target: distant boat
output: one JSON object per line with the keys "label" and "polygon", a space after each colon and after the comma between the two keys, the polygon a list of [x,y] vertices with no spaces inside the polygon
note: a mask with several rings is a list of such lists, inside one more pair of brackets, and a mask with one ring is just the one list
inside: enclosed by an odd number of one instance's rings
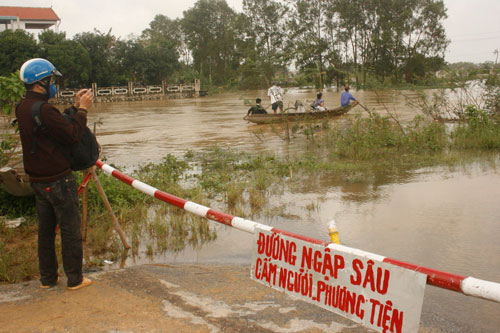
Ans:
{"label": "distant boat", "polygon": [[285,110],[285,112],[276,114],[272,113],[264,114],[255,114],[247,115],[242,119],[258,124],[263,124],[283,122],[290,121],[297,121],[312,120],[329,117],[337,117],[347,113],[357,104],[352,104],[346,107],[341,107],[329,110],[321,111],[310,110],[303,112],[295,112],[298,110],[295,108],[289,108]]}

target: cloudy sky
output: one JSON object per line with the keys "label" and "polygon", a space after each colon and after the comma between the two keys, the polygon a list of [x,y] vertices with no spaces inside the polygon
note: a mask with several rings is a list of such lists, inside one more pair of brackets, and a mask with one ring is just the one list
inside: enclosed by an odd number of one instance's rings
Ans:
{"label": "cloudy sky", "polygon": [[[162,14],[174,19],[182,16],[183,12],[193,6],[196,0],[0,0],[0,6],[19,6],[52,7],[61,20],[59,31],[66,31],[68,39],[77,33],[91,31],[95,28],[102,32],[106,32],[112,29],[112,34],[125,39],[131,34],[139,35],[143,30],[149,27],[149,23],[153,20],[156,14]],[[446,61],[451,62],[465,61],[474,62],[495,61],[494,51],[500,48],[500,0],[444,0],[445,5],[448,9],[448,18],[444,22],[447,35],[451,41],[446,54]],[[230,7],[238,11],[242,11],[242,0],[226,0]]]}

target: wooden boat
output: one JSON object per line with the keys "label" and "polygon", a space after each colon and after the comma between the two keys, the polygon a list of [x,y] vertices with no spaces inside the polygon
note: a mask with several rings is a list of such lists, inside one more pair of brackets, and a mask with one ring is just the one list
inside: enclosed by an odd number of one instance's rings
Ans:
{"label": "wooden boat", "polygon": [[290,108],[286,109],[283,113],[279,113],[257,114],[246,115],[243,119],[257,124],[264,124],[281,122],[292,121],[299,121],[312,120],[324,118],[329,117],[337,117],[342,115],[350,111],[356,104],[352,104],[346,107],[341,107],[329,110],[321,111],[313,111],[313,110],[302,112],[295,112],[298,110],[295,108]]}

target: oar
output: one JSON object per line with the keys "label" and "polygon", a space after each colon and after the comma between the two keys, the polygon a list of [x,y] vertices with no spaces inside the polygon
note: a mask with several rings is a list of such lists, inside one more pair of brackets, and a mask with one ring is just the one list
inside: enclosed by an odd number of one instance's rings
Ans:
{"label": "oar", "polygon": [[358,101],[357,100],[357,104],[360,106],[371,115],[372,115],[372,112],[366,107]]}

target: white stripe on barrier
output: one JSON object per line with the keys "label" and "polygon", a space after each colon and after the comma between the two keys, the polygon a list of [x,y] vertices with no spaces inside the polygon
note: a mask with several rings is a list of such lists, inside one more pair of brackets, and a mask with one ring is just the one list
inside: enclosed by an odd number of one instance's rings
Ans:
{"label": "white stripe on barrier", "polygon": [[[500,284],[471,277],[465,277],[420,266],[400,261],[383,256],[361,250],[352,248],[338,244],[331,243],[326,246],[334,250],[337,250],[367,258],[379,262],[383,262],[426,274],[427,276],[427,284],[457,292],[461,292],[466,295],[485,299],[500,303]],[[211,220],[227,225],[229,225],[243,231],[254,233],[257,226],[270,231],[279,233],[284,231],[269,226],[241,218],[232,216],[216,211],[209,214],[211,208],[205,207],[189,201],[169,195],[164,196],[161,192],[157,199],[161,200],[196,214],[201,215]],[[127,184],[131,178],[99,160],[95,163],[99,167],[106,173]],[[158,190],[133,178],[131,186],[140,191],[153,197]],[[296,235],[292,237],[314,243],[325,245],[325,242],[306,237]],[[232,221],[227,221],[229,216]]]}
{"label": "white stripe on barrier", "polygon": [[112,175],[112,172],[115,170],[117,170],[108,164],[104,164],[102,167],[102,170],[109,175]]}
{"label": "white stripe on barrier", "polygon": [[210,208],[195,203],[190,201],[187,201],[184,206],[184,210],[188,211],[189,212],[202,217],[206,217],[206,215],[208,211]]}
{"label": "white stripe on barrier", "polygon": [[466,277],[461,283],[461,288],[464,294],[481,298],[498,302],[500,302],[500,284],[471,277]]}
{"label": "white stripe on barrier", "polygon": [[326,247],[336,250],[368,258],[378,262],[383,262],[385,258],[385,256],[383,256],[357,249],[345,246],[340,244],[331,243]]}
{"label": "white stripe on barrier", "polygon": [[272,227],[248,220],[238,217],[234,217],[232,220],[231,225],[236,228],[243,231],[251,233],[255,233],[255,227],[258,226],[269,231],[273,229]]}
{"label": "white stripe on barrier", "polygon": [[153,197],[154,197],[155,193],[157,190],[157,189],[140,181],[136,180],[134,180],[131,185],[131,186],[140,191]]}

